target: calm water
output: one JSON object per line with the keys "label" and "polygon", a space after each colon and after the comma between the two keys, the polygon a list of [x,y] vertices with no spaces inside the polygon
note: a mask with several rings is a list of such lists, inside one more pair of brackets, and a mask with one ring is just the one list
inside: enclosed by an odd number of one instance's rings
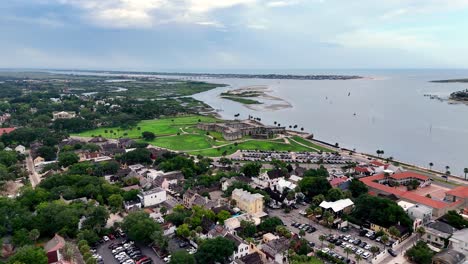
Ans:
{"label": "calm water", "polygon": [[[373,80],[327,81],[272,80],[254,79],[207,79],[206,81],[231,85],[195,95],[194,97],[205,102],[214,108],[224,110],[219,113],[223,118],[232,119],[235,113],[240,113],[242,119],[250,115],[262,118],[263,123],[271,124],[275,121],[287,126],[296,124],[314,134],[316,138],[333,143],[338,142],[340,146],[374,154],[377,149],[383,149],[386,156],[392,156],[396,159],[424,166],[432,161],[436,168],[444,171],[447,164],[453,174],[462,175],[464,167],[468,167],[468,106],[463,104],[453,105],[424,97],[423,94],[436,94],[440,96],[448,96],[451,92],[468,88],[468,84],[441,84],[427,82],[431,80],[455,78],[468,78],[468,70],[441,71],[435,70],[400,70],[392,71],[301,71],[297,74],[356,74],[374,78]],[[271,94],[283,98],[292,104],[292,108],[273,111],[257,111],[251,110],[238,103],[218,98],[219,92],[250,85],[266,85],[275,91]],[[283,71],[280,73],[297,73]]]}

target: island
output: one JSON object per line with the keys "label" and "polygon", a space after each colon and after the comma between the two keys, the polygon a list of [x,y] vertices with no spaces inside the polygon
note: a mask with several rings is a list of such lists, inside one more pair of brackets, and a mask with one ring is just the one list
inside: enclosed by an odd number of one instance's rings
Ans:
{"label": "island", "polygon": [[468,89],[465,90],[454,92],[450,94],[450,98],[451,100],[460,101],[468,102]]}

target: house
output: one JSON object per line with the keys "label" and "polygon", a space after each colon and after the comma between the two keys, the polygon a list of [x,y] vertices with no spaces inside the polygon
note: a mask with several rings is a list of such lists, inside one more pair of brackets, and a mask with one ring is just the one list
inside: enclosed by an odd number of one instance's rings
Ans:
{"label": "house", "polygon": [[120,138],[118,141],[119,148],[120,147],[126,149],[126,148],[130,148],[137,142],[132,139],[128,138]]}
{"label": "house", "polygon": [[62,257],[60,251],[65,245],[65,239],[57,234],[55,234],[55,236],[44,245],[44,249],[47,255],[48,261],[49,264],[54,263],[61,263]]}
{"label": "house", "polygon": [[11,115],[8,113],[4,113],[4,114],[0,116],[0,124],[2,124],[11,118]]}
{"label": "house", "polygon": [[347,199],[343,199],[336,201],[332,202],[322,201],[319,206],[325,210],[331,211],[336,214],[348,213],[351,212],[352,208],[353,208],[354,204],[348,197]]}
{"label": "house", "polygon": [[232,262],[233,261],[234,261],[245,256],[249,254],[249,245],[245,242],[239,237],[230,233],[228,233],[223,237],[234,242],[236,248],[230,258]]}
{"label": "house", "polygon": [[274,169],[263,173],[259,175],[259,177],[252,178],[255,184],[264,188],[269,188],[267,187],[273,188],[273,186],[277,186],[279,180],[282,179],[284,180],[284,177],[289,175],[280,170],[279,170]]}
{"label": "house", "polygon": [[432,218],[432,213],[433,209],[430,207],[421,204],[417,204],[413,206],[412,206],[407,209],[407,213],[408,215],[412,220],[421,219],[424,225],[430,222]]}
{"label": "house", "polygon": [[297,186],[296,184],[288,180],[283,179],[285,178],[281,178],[277,181],[276,185],[272,186],[273,188],[274,189],[280,193],[282,193],[287,190],[294,190]]}
{"label": "house", "polygon": [[234,182],[243,182],[248,184],[248,183],[252,182],[252,179],[248,177],[242,176],[235,176],[237,177],[226,178],[222,177],[220,181],[221,183],[221,189],[222,191],[226,191]]}
{"label": "house", "polygon": [[468,229],[466,228],[461,230],[460,230],[453,233],[451,238],[449,239],[454,250],[460,252],[465,255],[468,255]]}
{"label": "house", "polygon": [[282,238],[276,239],[262,245],[261,246],[261,251],[264,253],[267,260],[268,261],[280,264],[284,264],[288,263],[288,252],[290,241],[290,240],[283,237]]}
{"label": "house", "polygon": [[93,160],[102,156],[103,155],[99,152],[83,151],[78,151],[76,152],[79,158],[79,162],[87,161],[89,160]]}
{"label": "house", "polygon": [[291,175],[288,180],[293,183],[297,185],[303,178],[296,175]]}
{"label": "house", "polygon": [[98,145],[102,145],[108,142],[109,141],[105,138],[100,136],[96,137],[94,137],[88,141],[88,143],[92,143]]}
{"label": "house", "polygon": [[468,208],[468,186],[459,186],[447,192],[446,193],[445,201],[446,200],[453,202],[459,201],[463,201],[461,205],[464,208]]}
{"label": "house", "polygon": [[9,127],[7,128],[0,128],[0,136],[2,136],[4,134],[8,134],[14,131],[15,130],[17,129],[14,127]]}
{"label": "house", "polygon": [[453,198],[452,200],[443,199],[445,200],[439,200],[430,198],[412,191],[409,191],[396,188],[389,186],[392,184],[406,184],[412,180],[418,181],[420,187],[431,185],[431,179],[427,176],[414,172],[407,171],[393,174],[384,174],[384,173],[358,179],[368,187],[369,191],[377,195],[392,195],[398,199],[417,204],[421,204],[432,208],[433,212],[432,213],[434,217],[440,217],[450,210],[455,210],[463,206],[464,200],[459,199],[455,196],[449,196]]}
{"label": "house", "polygon": [[275,235],[274,235],[271,233],[267,233],[262,236],[262,241],[263,243],[267,243],[273,240],[278,239],[279,239],[279,237]]}
{"label": "house", "polygon": [[260,253],[256,252],[253,253],[248,255],[247,255],[236,260],[234,263],[239,264],[263,264],[262,256]]}
{"label": "house", "polygon": [[154,180],[154,185],[163,188],[161,189],[169,190],[171,186],[175,186],[182,183],[184,180],[184,175],[179,171],[174,171],[170,172],[164,173],[158,177]]}
{"label": "house", "polygon": [[250,214],[264,213],[263,212],[263,205],[264,199],[263,201],[264,196],[260,194],[256,193],[257,194],[253,194],[247,191],[240,189],[235,189],[232,193],[231,199],[235,201],[236,201],[236,207]]}
{"label": "house", "polygon": [[161,188],[158,187],[148,191],[143,191],[138,195],[140,199],[142,202],[143,207],[148,207],[152,206],[157,205],[165,201],[166,201],[167,197],[166,195],[166,191]]}
{"label": "house", "polygon": [[227,230],[231,230],[232,231],[236,230],[241,226],[241,222],[244,221],[252,222],[253,223],[257,226],[261,223],[261,219],[262,215],[243,214],[236,217],[232,217],[224,221],[224,226]]}
{"label": "house", "polygon": [[212,201],[207,198],[200,195],[194,191],[190,189],[189,189],[184,193],[183,198],[183,205],[187,208],[191,208],[195,205],[197,205],[203,207],[207,209],[211,209],[218,206],[218,204],[216,201]]}
{"label": "house", "polygon": [[141,209],[142,207],[141,201],[138,199],[130,201],[124,201],[124,205],[125,211],[130,212],[128,211],[133,211]]}
{"label": "house", "polygon": [[33,160],[33,161],[36,166],[37,164],[45,162],[45,159],[40,156],[39,156],[37,157]]}
{"label": "house", "polygon": [[66,119],[71,119],[76,117],[76,113],[72,111],[55,111],[51,114],[53,115],[53,119],[51,120]]}
{"label": "house", "polygon": [[466,255],[453,249],[450,249],[440,252],[433,256],[432,261],[433,264],[461,264],[466,263],[467,258]]}
{"label": "house", "polygon": [[14,150],[19,153],[21,154],[25,154],[26,150],[25,146],[21,145],[18,145]]}
{"label": "house", "polygon": [[422,238],[422,240],[426,241],[430,245],[440,249],[445,248],[449,245],[447,245],[448,240],[456,230],[455,228],[443,222],[439,221],[434,221],[436,222],[429,223],[425,228],[426,231]]}

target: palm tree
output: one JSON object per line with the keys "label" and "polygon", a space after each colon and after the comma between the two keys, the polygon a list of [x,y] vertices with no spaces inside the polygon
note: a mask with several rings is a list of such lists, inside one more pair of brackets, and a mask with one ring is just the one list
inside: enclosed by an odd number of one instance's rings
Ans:
{"label": "palm tree", "polygon": [[465,180],[467,179],[468,169],[468,168],[464,168]]}
{"label": "palm tree", "polygon": [[336,247],[335,246],[333,243],[329,243],[328,246],[329,249],[332,250]]}
{"label": "palm tree", "polygon": [[347,246],[344,250],[344,251],[346,254],[346,258],[349,259],[349,257],[348,257],[350,253],[353,253],[352,249],[348,247]]}
{"label": "palm tree", "polygon": [[332,232],[332,225],[334,221],[335,220],[333,216],[330,216],[326,218],[326,221],[328,226],[330,230],[330,235]]}
{"label": "palm tree", "polygon": [[379,247],[375,246],[372,246],[370,249],[371,253],[372,251],[373,257],[375,257],[375,254],[380,251]]}
{"label": "palm tree", "polygon": [[326,236],[325,235],[321,235],[320,234],[319,239],[321,242],[321,248],[323,248],[323,242],[326,238]]}
{"label": "palm tree", "polygon": [[430,162],[429,165],[430,170],[432,170],[432,168],[434,165],[434,163],[432,162]]}
{"label": "palm tree", "polygon": [[[416,233],[419,235],[419,239],[418,239],[419,241],[426,232],[425,228],[421,226],[416,229]],[[415,242],[416,244],[416,241]]]}
{"label": "palm tree", "polygon": [[445,166],[447,173],[449,171],[450,167],[451,166],[446,165],[448,166]]}
{"label": "palm tree", "polygon": [[75,255],[75,251],[73,245],[67,242],[66,242],[62,249],[63,250],[60,250],[61,255],[62,255],[64,260],[71,262],[73,261]]}
{"label": "palm tree", "polygon": [[381,240],[384,245],[384,250],[386,246],[386,244],[389,240],[389,237],[387,235],[383,235],[381,238]]}
{"label": "palm tree", "polygon": [[322,208],[318,207],[314,209],[314,215],[317,216],[321,215],[323,211]]}
{"label": "palm tree", "polygon": [[357,263],[359,263],[362,259],[361,255],[355,254],[355,258]]}

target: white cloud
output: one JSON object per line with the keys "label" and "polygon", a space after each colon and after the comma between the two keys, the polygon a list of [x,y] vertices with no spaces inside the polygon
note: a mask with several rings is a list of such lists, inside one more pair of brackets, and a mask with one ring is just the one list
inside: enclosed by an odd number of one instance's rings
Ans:
{"label": "white cloud", "polygon": [[362,29],[338,35],[335,39],[336,43],[346,47],[359,48],[388,49],[398,49],[408,51],[422,51],[438,48],[438,46],[434,39],[430,36],[414,33],[416,32],[392,31],[375,31]]}
{"label": "white cloud", "polygon": [[200,22],[196,22],[197,25],[208,26],[219,28],[224,28],[225,26],[219,22],[217,21],[198,21]]}

